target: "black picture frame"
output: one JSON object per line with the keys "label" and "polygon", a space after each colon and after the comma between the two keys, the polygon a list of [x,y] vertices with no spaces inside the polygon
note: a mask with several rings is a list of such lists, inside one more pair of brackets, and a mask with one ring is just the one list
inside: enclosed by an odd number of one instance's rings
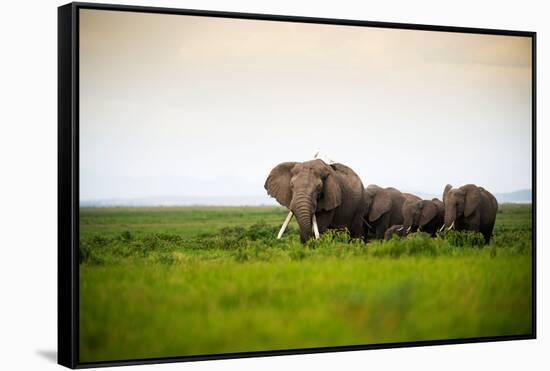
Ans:
{"label": "black picture frame", "polygon": [[[182,9],[74,2],[58,7],[58,363],[69,368],[83,368],[105,366],[145,364],[236,358],[360,350],[501,341],[536,339],[536,213],[537,207],[536,148],[536,32],[492,29],[365,21],[355,20],[321,18]],[[417,30],[530,37],[532,42],[532,220],[532,332],[526,335],[452,339],[348,346],[280,350],[143,359],[137,359],[84,363],[79,362],[79,265],[78,254],[79,232],[79,24],[79,13],[80,9],[88,9],[133,12],[258,20],[372,27],[411,30]]]}

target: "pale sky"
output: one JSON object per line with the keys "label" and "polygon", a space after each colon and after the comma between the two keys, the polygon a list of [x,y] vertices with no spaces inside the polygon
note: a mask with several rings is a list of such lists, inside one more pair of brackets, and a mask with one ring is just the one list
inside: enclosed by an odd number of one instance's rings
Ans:
{"label": "pale sky", "polygon": [[318,149],[336,161],[354,168],[366,185],[394,186],[405,191],[441,194],[445,184],[477,183],[496,193],[531,188],[531,38],[246,20],[94,10],[80,10],[80,200],[173,196],[198,197],[228,197],[265,195],[263,184],[270,170],[280,162],[309,160]]}

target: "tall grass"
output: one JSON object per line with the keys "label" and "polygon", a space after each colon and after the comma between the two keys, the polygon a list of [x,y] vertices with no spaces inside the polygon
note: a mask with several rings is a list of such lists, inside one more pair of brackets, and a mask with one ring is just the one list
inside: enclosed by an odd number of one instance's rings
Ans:
{"label": "tall grass", "polygon": [[346,231],[330,231],[317,240],[300,243],[295,222],[280,241],[274,237],[286,212],[279,208],[86,209],[81,212],[80,267],[80,361],[90,361],[232,352],[489,336],[528,334],[531,330],[531,223],[529,206],[503,206],[498,214],[494,238],[488,246],[477,233],[451,231],[433,238],[421,233],[385,241],[364,241],[350,238]]}
{"label": "tall grass", "polygon": [[[531,246],[529,233],[518,231],[495,237],[489,246],[485,246],[482,234],[466,231],[449,231],[439,234],[435,239],[424,233],[414,233],[404,238],[395,237],[388,241],[373,240],[366,244],[362,239],[351,239],[348,232],[344,230],[329,230],[317,240],[313,239],[304,244],[300,243],[297,233],[293,228],[288,232],[286,237],[280,240],[274,239],[278,229],[263,222],[259,222],[249,227],[226,227],[215,233],[204,233],[199,237],[190,237],[186,238],[176,234],[154,233],[138,236],[127,230],[109,237],[93,236],[82,238],[79,251],[80,262],[92,265],[123,263],[130,259],[145,259],[150,262],[162,262],[177,263],[179,257],[187,261],[190,255],[202,258],[221,256],[241,262],[257,260],[266,261],[277,260],[301,260],[310,258],[331,256],[341,258],[361,256],[366,257],[383,257],[398,258],[404,256],[431,256],[472,254],[476,255],[488,253],[494,255],[501,249],[506,253],[529,254]],[[476,251],[482,249],[487,251]]]}

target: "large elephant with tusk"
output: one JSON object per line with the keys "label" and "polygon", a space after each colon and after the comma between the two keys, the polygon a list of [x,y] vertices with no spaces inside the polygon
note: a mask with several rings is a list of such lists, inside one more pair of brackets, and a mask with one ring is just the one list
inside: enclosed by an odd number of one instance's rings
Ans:
{"label": "large elephant with tusk", "polygon": [[338,228],[347,228],[353,238],[363,237],[362,218],[364,211],[364,206],[361,201],[363,197],[363,185],[359,177],[351,168],[339,163],[328,164],[318,158],[312,161],[300,162],[283,162],[272,169],[265,183],[264,187],[269,195],[273,197],[282,205],[287,207],[290,211],[277,237],[281,237],[291,218],[295,214],[300,230],[300,238],[303,243],[313,236],[317,237],[327,229]]}
{"label": "large elephant with tusk", "polygon": [[403,225],[407,232],[413,232],[422,231],[435,236],[436,232],[443,226],[445,210],[444,204],[441,200],[434,198],[431,200],[421,200],[410,198],[405,201],[402,208],[403,218]]}
{"label": "large elephant with tusk", "polygon": [[498,207],[497,199],[488,191],[481,187],[472,184],[468,184],[458,188],[453,188],[449,183],[445,188],[443,194],[443,200],[445,207],[444,225],[441,230],[445,228],[450,229],[476,231],[482,233],[487,244],[490,242],[496,218]]}

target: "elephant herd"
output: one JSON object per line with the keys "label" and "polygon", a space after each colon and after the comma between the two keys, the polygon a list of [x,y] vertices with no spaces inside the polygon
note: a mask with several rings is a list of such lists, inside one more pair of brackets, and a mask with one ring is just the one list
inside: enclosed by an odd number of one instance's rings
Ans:
{"label": "elephant herd", "polygon": [[420,231],[435,236],[438,231],[445,229],[465,230],[480,232],[488,244],[491,239],[498,206],[496,198],[484,188],[471,184],[457,188],[447,185],[443,193],[443,199],[424,200],[415,195],[403,192],[391,187],[383,188],[373,184],[364,188],[362,181],[352,169],[340,163],[327,164],[319,158],[311,161],[301,162],[283,162],[272,169],[264,185],[266,192],[290,211],[279,233],[279,239],[292,218],[296,216],[302,242],[320,234],[329,229],[347,228],[352,238],[375,239],[390,239],[394,235],[401,236]]}

